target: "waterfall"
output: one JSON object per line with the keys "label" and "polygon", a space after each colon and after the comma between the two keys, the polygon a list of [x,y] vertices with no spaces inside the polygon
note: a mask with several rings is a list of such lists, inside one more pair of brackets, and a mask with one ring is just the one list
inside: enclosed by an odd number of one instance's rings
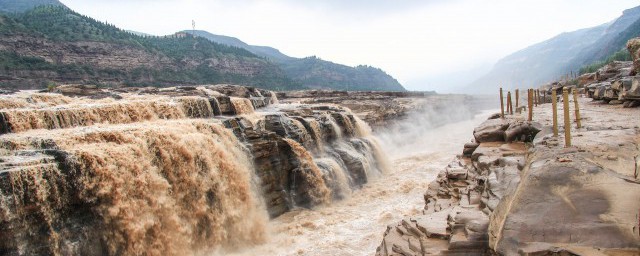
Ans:
{"label": "waterfall", "polygon": [[299,143],[291,139],[284,139],[285,142],[291,147],[293,152],[300,161],[300,166],[292,171],[292,184],[296,186],[292,189],[300,200],[296,199],[296,203],[304,205],[308,202],[314,205],[330,202],[330,191],[326,185],[322,175],[322,173],[314,161],[310,153]]}
{"label": "waterfall", "polygon": [[[13,187],[13,193],[3,190],[2,198],[15,197],[17,192],[36,196],[32,199],[14,200],[14,205],[7,208],[5,199],[2,211],[2,222],[13,222],[9,216],[23,216],[22,211],[33,211],[31,204],[20,206],[19,202],[36,201],[37,211],[44,213],[65,212],[51,210],[61,204],[55,201],[70,197],[60,196],[59,188],[79,190],[79,203],[91,209],[84,214],[99,218],[101,225],[89,226],[104,241],[105,247],[95,246],[111,254],[140,254],[163,255],[192,254],[198,251],[219,247],[233,247],[262,241],[267,216],[252,178],[254,171],[248,153],[232,133],[218,122],[202,121],[164,121],[143,125],[124,125],[113,127],[99,128],[95,131],[67,130],[46,134],[47,139],[53,140],[58,147],[69,154],[68,160],[74,162],[74,170],[55,170],[56,166],[48,166],[47,172],[41,169],[8,173],[10,178],[4,186]],[[52,240],[50,254],[76,254],[63,250],[71,245]],[[2,140],[15,140],[14,146],[33,144],[29,136],[14,135]],[[68,175],[63,179],[39,178],[43,175],[51,175],[62,172]],[[32,230],[26,222],[23,226],[13,231]],[[62,218],[44,216],[45,223]],[[54,238],[58,236],[52,227],[50,237]],[[49,185],[53,182],[63,182],[63,185]],[[27,254],[32,254],[33,250],[24,249]],[[21,150],[35,150],[32,148],[21,148]],[[100,226],[110,227],[104,231]]]}
{"label": "waterfall", "polygon": [[59,94],[47,93],[37,93],[21,92],[16,94],[8,95],[3,96],[5,97],[0,97],[0,109],[9,109],[31,107],[45,107],[66,104],[70,103],[73,100],[70,98]]}
{"label": "waterfall", "polygon": [[178,119],[187,117],[194,118],[207,118],[213,116],[213,111],[207,99],[199,97],[179,97],[175,99],[163,98],[152,100],[147,99],[118,102],[99,103],[90,105],[85,104],[61,105],[49,108],[35,109],[25,108],[0,110],[2,117],[3,125],[7,127],[7,132],[21,132],[34,129],[57,129],[91,125],[103,123],[120,124],[162,119]]}
{"label": "waterfall", "polygon": [[249,114],[254,113],[254,108],[252,104],[251,100],[244,98],[239,98],[231,97],[231,103],[233,107],[235,114],[239,115],[244,114]]}
{"label": "waterfall", "polygon": [[225,94],[215,91],[216,86],[202,86],[195,90],[180,87],[165,89],[126,89],[111,94],[119,97],[98,99],[29,92],[0,96],[0,225],[0,252],[12,255],[85,255],[106,254],[129,255],[181,255],[223,251],[264,242],[267,218],[277,216],[297,207],[312,207],[348,197],[362,185],[387,171],[386,160],[368,126],[347,109],[332,106],[280,105],[261,109],[278,100],[273,92],[224,85]]}
{"label": "waterfall", "polygon": [[332,193],[332,198],[339,200],[348,197],[352,192],[351,184],[353,183],[350,178],[348,172],[345,167],[337,162],[335,158],[328,157],[326,158],[319,158],[315,160],[317,163],[318,167],[322,169],[323,171]]}

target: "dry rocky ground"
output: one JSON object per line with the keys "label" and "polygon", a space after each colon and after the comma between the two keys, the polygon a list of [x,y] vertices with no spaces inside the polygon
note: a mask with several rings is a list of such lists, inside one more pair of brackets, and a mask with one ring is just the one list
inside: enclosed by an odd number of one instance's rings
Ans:
{"label": "dry rocky ground", "polygon": [[639,109],[612,105],[586,98],[579,98],[583,128],[577,129],[572,121],[573,146],[564,148],[563,115],[559,110],[560,136],[555,138],[552,131],[551,104],[542,104],[534,108],[534,122],[527,122],[525,114],[487,120],[474,131],[475,142],[465,144],[464,153],[447,166],[430,185],[425,194],[425,207],[422,214],[410,217],[388,227],[383,240],[377,251],[377,255],[484,255],[497,253],[503,255],[640,255],[640,183],[639,176],[640,147]]}

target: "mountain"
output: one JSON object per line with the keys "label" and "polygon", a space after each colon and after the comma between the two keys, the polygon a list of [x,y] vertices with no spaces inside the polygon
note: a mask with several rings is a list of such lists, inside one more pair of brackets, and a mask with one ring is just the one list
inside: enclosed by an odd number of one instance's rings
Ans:
{"label": "mountain", "polygon": [[621,16],[615,20],[598,26],[560,34],[550,39],[518,51],[498,61],[488,73],[472,83],[467,87],[468,91],[477,93],[490,91],[500,86],[506,88],[524,88],[549,82],[571,72],[575,73],[583,67],[592,63],[605,60],[612,55],[624,49],[627,40],[640,35],[640,6],[631,9],[625,10]]}
{"label": "mountain", "polygon": [[250,45],[238,39],[238,38],[221,35],[217,35],[210,33],[206,31],[198,30],[186,30],[181,32],[183,32],[191,34],[208,39],[209,40],[218,43],[245,49],[257,55],[262,56],[269,59],[277,62],[290,60],[294,59],[282,53],[278,50],[274,48],[266,46],[256,46]]}
{"label": "mountain", "polygon": [[236,38],[227,36],[213,34],[206,31],[198,30],[186,30],[182,32],[205,38],[214,42],[245,49],[257,55],[268,59],[277,64],[285,73],[290,78],[308,88],[323,89],[354,90],[399,91],[405,91],[405,88],[395,79],[380,69],[364,65],[352,67],[323,60],[314,56],[305,58],[296,58],[285,55],[278,50],[274,48],[266,46],[258,46],[250,45]]}
{"label": "mountain", "polygon": [[65,6],[57,0],[0,0],[0,12],[7,13],[19,13],[24,12],[38,6],[46,5],[57,6]]}
{"label": "mountain", "polygon": [[89,83],[108,86],[123,85],[143,86],[147,85],[164,86],[187,84],[228,83],[242,84],[276,90],[299,89],[303,87],[291,79],[275,64],[244,49],[216,43],[206,39],[182,33],[164,37],[142,36],[134,34],[77,13],[63,6],[46,5],[37,7],[26,12],[0,15],[0,86],[19,88],[42,88],[52,83]]}

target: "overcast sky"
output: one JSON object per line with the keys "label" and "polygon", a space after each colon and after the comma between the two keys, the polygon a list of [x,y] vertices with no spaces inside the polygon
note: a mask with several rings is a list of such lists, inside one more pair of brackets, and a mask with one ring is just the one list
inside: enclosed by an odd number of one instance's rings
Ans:
{"label": "overcast sky", "polygon": [[291,56],[300,57],[315,55],[323,59],[352,66],[363,64],[379,67],[397,79],[409,89],[420,90],[439,89],[439,84],[430,83],[429,79],[459,71],[462,76],[466,71],[482,67],[486,69],[499,59],[517,50],[552,37],[560,33],[597,25],[610,21],[621,15],[623,10],[640,5],[640,1],[634,0],[398,0],[328,0],[322,1],[298,0],[60,0],[72,9],[101,21],[106,21],[122,28],[157,35],[170,34],[180,30],[191,29],[191,21],[195,20],[196,28],[218,34],[236,37],[250,44],[272,46]]}

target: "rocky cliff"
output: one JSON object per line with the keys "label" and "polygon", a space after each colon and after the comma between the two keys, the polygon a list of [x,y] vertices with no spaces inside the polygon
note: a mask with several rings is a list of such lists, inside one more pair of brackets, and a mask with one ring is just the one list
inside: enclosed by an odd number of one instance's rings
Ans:
{"label": "rocky cliff", "polygon": [[275,93],[256,88],[227,85],[210,85],[196,87],[103,89],[92,86],[60,86],[53,92],[17,92],[0,95],[0,243],[0,253],[8,255],[31,255],[35,254],[74,255],[182,255],[229,249],[263,241],[265,224],[270,216],[277,216],[296,207],[311,207],[337,200],[387,171],[386,161],[367,125],[348,109],[333,105],[279,105]]}

